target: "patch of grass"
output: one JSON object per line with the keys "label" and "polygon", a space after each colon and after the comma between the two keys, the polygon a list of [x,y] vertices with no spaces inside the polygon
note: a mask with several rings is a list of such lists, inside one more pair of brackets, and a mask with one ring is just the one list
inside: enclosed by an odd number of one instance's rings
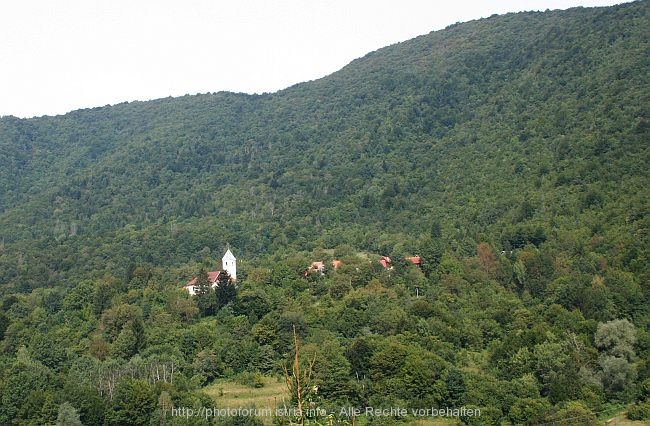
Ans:
{"label": "patch of grass", "polygon": [[215,405],[220,408],[225,408],[229,407],[235,409],[242,407],[269,408],[273,410],[279,405],[288,400],[288,395],[284,379],[280,377],[262,377],[263,386],[258,388],[231,381],[218,381],[204,388],[204,392],[210,396],[215,401]]}
{"label": "patch of grass", "polygon": [[[284,379],[281,377],[264,377],[262,379],[265,386],[257,388],[232,381],[219,381],[212,384],[202,390],[215,401],[215,407],[236,409],[240,407],[246,408],[251,407],[274,410],[286,401],[287,406],[289,397]],[[456,421],[448,419],[412,419],[412,423],[407,423],[417,426],[450,426],[460,424]],[[266,424],[270,424],[273,418],[259,418]]]}
{"label": "patch of grass", "polygon": [[645,420],[643,421],[634,421],[627,419],[625,411],[607,420],[604,424],[608,426],[650,426],[650,421]]}

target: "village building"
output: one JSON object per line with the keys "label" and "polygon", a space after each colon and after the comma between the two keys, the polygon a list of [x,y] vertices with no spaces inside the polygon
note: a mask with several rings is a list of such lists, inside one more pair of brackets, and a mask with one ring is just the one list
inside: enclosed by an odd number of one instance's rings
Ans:
{"label": "village building", "polygon": [[406,257],[405,260],[409,261],[415,265],[419,267],[421,267],[421,257],[416,255],[417,256],[410,257]]}
{"label": "village building", "polygon": [[[306,277],[313,273],[318,272],[323,276],[325,272],[325,263],[322,261],[314,261],[305,272],[304,275]],[[332,268],[336,270],[341,266],[341,260],[333,260],[331,263]]]}
{"label": "village building", "polygon": [[[379,262],[382,267],[388,270],[392,270],[394,268],[392,264],[392,260],[390,257],[386,256],[381,256],[378,262]],[[413,264],[419,267],[421,267],[421,257],[416,255],[416,256],[409,257],[405,257],[404,260],[408,261]]]}
{"label": "village building", "polygon": [[[230,249],[228,249],[222,258],[222,270],[228,273],[232,280],[232,281],[236,281],[237,272],[236,259]],[[221,270],[208,272],[208,281],[213,289],[218,286],[218,278]],[[196,295],[196,289],[197,277],[194,277],[193,279],[186,283],[183,287],[191,296]]]}
{"label": "village building", "polygon": [[379,260],[380,265],[384,268],[390,270],[392,270],[393,269],[392,262],[391,258],[387,256],[381,256]]}

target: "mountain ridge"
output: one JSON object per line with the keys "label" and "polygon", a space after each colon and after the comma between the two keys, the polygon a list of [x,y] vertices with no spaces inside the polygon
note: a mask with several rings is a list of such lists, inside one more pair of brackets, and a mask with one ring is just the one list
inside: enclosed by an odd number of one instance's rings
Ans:
{"label": "mountain ridge", "polygon": [[[641,169],[647,155],[642,136],[647,135],[647,95],[647,40],[641,27],[647,20],[647,1],[604,8],[510,14],[460,24],[372,52],[327,77],[296,85],[272,94],[250,95],[225,92],[170,98],[76,111],[62,116],[21,120],[0,118],[0,143],[7,154],[0,175],[0,237],[7,244],[38,240],[46,244],[71,244],[71,250],[84,250],[98,234],[129,234],[124,227],[135,226],[140,242],[145,234],[164,241],[160,231],[149,231],[177,221],[200,229],[211,223],[213,236],[220,232],[250,255],[307,249],[314,245],[352,244],[360,249],[391,250],[403,240],[413,247],[420,231],[440,223],[461,253],[469,254],[477,235],[484,233],[497,245],[503,245],[502,229],[513,226],[517,211],[527,198],[534,207],[526,226],[549,228],[549,219],[562,220],[562,214],[542,215],[543,205],[557,206],[566,195],[579,215],[581,191],[603,204],[617,191],[609,181],[602,165],[613,161],[619,169],[612,179],[635,179],[630,170]],[[135,257],[158,264],[164,259],[153,246],[144,246]],[[391,243],[368,242],[370,234],[383,234],[381,223],[391,228]],[[215,244],[195,235],[190,245],[196,251]],[[177,260],[182,262],[193,258],[187,246]],[[247,226],[255,228],[254,235],[240,235]],[[603,55],[617,64],[613,67],[598,58]],[[517,188],[518,196],[507,195],[510,186]],[[617,133],[632,141],[624,146]],[[486,190],[472,188],[479,180]],[[306,241],[315,230],[316,241]],[[625,151],[638,154],[629,159]]]}
{"label": "mountain ridge", "polygon": [[[628,420],[650,419],[650,208],[649,197],[650,81],[649,0],[606,8],[509,15],[463,24],[372,53],[327,78],[268,95],[208,94],[78,111],[61,117],[23,120],[0,118],[0,405],[0,424],[138,425],[187,423],[168,407],[196,410],[228,407],[223,388],[236,383],[256,388],[272,381],[286,385],[287,392],[266,401],[285,410],[308,406],[319,410],[308,422],[408,424],[424,420],[413,413],[428,407],[469,407],[481,416],[453,419],[460,424],[599,424],[607,414],[624,411]],[[207,276],[227,249],[237,257],[235,287],[225,279],[213,291]],[[276,413],[273,418],[237,417],[195,420],[204,424],[305,423],[301,412],[290,417]],[[349,417],[340,407],[410,407],[406,418]],[[181,287],[196,276],[194,296]]]}

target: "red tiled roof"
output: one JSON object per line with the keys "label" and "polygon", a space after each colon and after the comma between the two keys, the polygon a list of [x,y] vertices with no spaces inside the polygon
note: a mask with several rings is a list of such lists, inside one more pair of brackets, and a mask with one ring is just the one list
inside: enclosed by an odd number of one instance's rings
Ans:
{"label": "red tiled roof", "polygon": [[404,259],[407,260],[411,262],[416,265],[420,265],[421,264],[421,260],[420,256],[415,256],[411,257],[408,257]]}
{"label": "red tiled roof", "polygon": [[316,261],[311,263],[311,269],[321,270],[322,269],[325,267],[324,262],[320,261]]}
{"label": "red tiled roof", "polygon": [[338,269],[341,265],[341,261],[339,260],[333,260],[332,262],[332,266],[334,269]]}
{"label": "red tiled roof", "polygon": [[312,262],[309,268],[305,271],[304,275],[306,278],[310,274],[315,272],[319,272],[323,273],[325,267],[324,262],[320,261],[315,261],[313,262]]}
{"label": "red tiled roof", "polygon": [[[218,276],[221,271],[211,271],[209,272],[208,273],[208,280],[210,284],[213,284],[217,282],[217,280]],[[195,285],[196,281],[197,281],[197,277],[195,277],[182,287],[184,288]]]}

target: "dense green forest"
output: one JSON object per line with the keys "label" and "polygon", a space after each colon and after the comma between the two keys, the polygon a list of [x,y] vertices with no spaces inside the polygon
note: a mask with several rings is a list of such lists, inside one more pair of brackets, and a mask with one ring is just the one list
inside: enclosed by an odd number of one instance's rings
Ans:
{"label": "dense green forest", "polygon": [[[0,425],[82,424],[96,425],[258,424],[257,417],[190,419],[170,416],[170,407],[212,407],[218,404],[203,391],[205,386],[224,378],[259,384],[260,376],[304,376],[300,394],[293,385],[291,401],[338,412],[339,407],[468,407],[481,409],[481,416],[454,419],[462,424],[598,424],[598,420],[625,409],[630,419],[650,419],[650,276],[649,271],[650,1],[639,1],[610,7],[510,14],[460,24],[372,52],[329,76],[269,94],[212,93],[100,107],[51,117],[0,120]],[[191,297],[181,287],[193,277],[218,269],[227,246],[238,258],[237,286],[223,279],[219,288]],[[291,420],[313,424],[408,424],[415,418],[361,416],[355,419],[339,416]],[[329,262],[340,259],[340,268],[304,274],[312,261]],[[377,261],[383,255],[393,258],[393,270],[384,269]],[[417,254],[423,261],[419,267],[404,259]]]}

